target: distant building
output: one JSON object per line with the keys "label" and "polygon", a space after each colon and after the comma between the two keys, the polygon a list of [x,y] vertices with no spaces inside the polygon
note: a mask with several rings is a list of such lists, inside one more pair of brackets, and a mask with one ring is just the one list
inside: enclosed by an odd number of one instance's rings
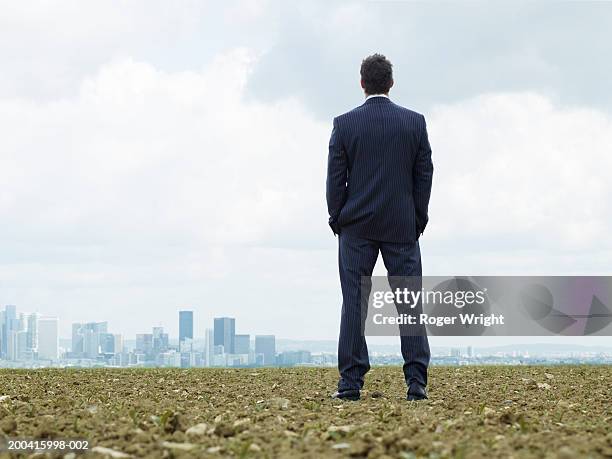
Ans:
{"label": "distant building", "polygon": [[179,311],[179,342],[180,342],[187,338],[193,340],[193,311],[188,311]]}
{"label": "distant building", "polygon": [[16,347],[16,355],[14,360],[32,360],[33,356],[32,349],[28,345],[28,334],[27,330],[20,330],[15,333]]}
{"label": "distant building", "polygon": [[250,334],[241,334],[239,335],[235,335],[234,344],[234,354],[249,354],[250,350]]}
{"label": "distant building", "polygon": [[97,357],[100,352],[100,336],[108,332],[108,322],[90,322],[88,323],[74,323],[72,326],[72,346],[71,353],[72,357],[78,358],[82,357],[94,359]]}
{"label": "distant building", "polygon": [[[16,306],[14,305],[6,305],[2,315],[2,320],[0,321],[2,330],[0,334],[2,338],[0,345],[1,354],[0,355],[10,360],[15,360],[10,358],[9,357],[9,340],[12,335],[11,332],[20,330],[17,317]],[[13,348],[16,348],[15,343],[13,343]]]}
{"label": "distant building", "polygon": [[[255,353],[257,357],[262,356],[261,363],[263,365],[274,365],[276,362],[275,335],[255,335]],[[259,363],[259,357],[258,360]]]}
{"label": "distant building", "polygon": [[116,354],[115,345],[115,336],[110,333],[99,333],[99,339],[100,353],[105,354]]}
{"label": "distant building", "polygon": [[113,335],[114,339],[114,348],[115,354],[119,354],[123,353],[123,342],[122,335],[120,334],[115,334]]}
{"label": "distant building", "polygon": [[169,348],[169,338],[167,333],[164,333],[163,327],[153,327],[153,352],[156,354],[167,351]]}
{"label": "distant building", "polygon": [[5,333],[7,334],[6,339],[6,345],[5,358],[8,360],[17,360],[18,356],[18,335],[19,331],[10,329]]}
{"label": "distant building", "polygon": [[146,356],[151,356],[153,353],[153,334],[136,334],[136,343],[134,352],[138,354],[143,354]]}
{"label": "distant building", "polygon": [[40,317],[38,320],[38,359],[56,361],[59,357],[59,320],[55,317]]}
{"label": "distant building", "polygon": [[33,352],[37,351],[38,345],[38,320],[40,316],[38,313],[33,313],[26,315],[26,319],[27,341],[26,346]]}
{"label": "distant building", "polygon": [[193,340],[189,338],[184,338],[183,340],[179,342],[179,352],[184,353],[189,353],[193,351]]}
{"label": "distant building", "polygon": [[214,345],[217,346],[222,345],[226,354],[235,354],[235,318],[222,317],[220,318],[214,318]]}
{"label": "distant building", "polygon": [[311,353],[308,351],[284,351],[286,352],[279,353],[277,357],[277,364],[280,365],[289,366],[303,364],[311,364]]}
{"label": "distant building", "polygon": [[209,367],[213,366],[214,356],[214,335],[212,329],[205,329],[205,351],[204,366]]}

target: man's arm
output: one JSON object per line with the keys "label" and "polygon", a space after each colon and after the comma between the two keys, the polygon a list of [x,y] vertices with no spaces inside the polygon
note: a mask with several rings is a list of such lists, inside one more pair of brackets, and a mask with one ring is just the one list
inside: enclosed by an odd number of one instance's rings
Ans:
{"label": "man's arm", "polygon": [[431,192],[433,171],[433,165],[431,157],[431,148],[429,143],[425,119],[423,116],[422,125],[422,131],[420,137],[418,153],[413,168],[413,195],[416,217],[416,240],[423,233],[428,221],[428,206]]}
{"label": "man's arm", "polygon": [[327,171],[326,190],[326,195],[329,217],[329,224],[335,234],[339,234],[340,229],[337,224],[338,217],[346,199],[346,194],[348,167],[347,157],[338,132],[337,122],[335,118],[333,122],[333,127],[329,143],[328,167]]}

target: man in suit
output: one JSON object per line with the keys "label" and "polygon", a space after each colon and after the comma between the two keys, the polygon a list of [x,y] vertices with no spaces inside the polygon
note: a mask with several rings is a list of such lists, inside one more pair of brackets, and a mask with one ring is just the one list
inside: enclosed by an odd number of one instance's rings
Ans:
{"label": "man in suit", "polygon": [[[361,82],[366,98],[362,105],[334,119],[329,148],[326,194],[330,226],[339,239],[339,270],[343,298],[338,353],[338,362],[340,377],[335,398],[358,400],[364,383],[364,377],[370,367],[366,342],[362,330],[360,278],[371,275],[380,251],[389,276],[422,276],[419,238],[428,223],[428,207],[432,183],[433,165],[424,116],[400,106],[390,100],[389,91],[393,85],[392,64],[384,55],[375,54],[363,60],[361,67]],[[404,361],[403,370],[408,389],[407,400],[426,399],[427,371],[430,355],[427,337],[424,333],[420,336],[401,336],[401,349]]]}

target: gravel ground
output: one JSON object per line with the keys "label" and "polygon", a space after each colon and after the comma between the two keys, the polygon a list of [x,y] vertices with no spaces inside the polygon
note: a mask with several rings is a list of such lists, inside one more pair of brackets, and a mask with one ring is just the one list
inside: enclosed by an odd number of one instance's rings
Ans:
{"label": "gravel ground", "polygon": [[[504,367],[435,367],[430,371],[429,401],[406,402],[400,367],[374,367],[368,376],[362,400],[358,402],[333,401],[329,398],[337,379],[337,370],[324,368],[259,369],[186,369],[0,370],[0,444],[3,437],[49,439],[86,439],[89,443],[88,457],[358,457],[378,458],[453,457],[459,458],[504,457],[612,457],[612,366]],[[36,457],[74,457],[74,453],[39,453]],[[9,454],[0,452],[0,457],[30,457],[32,453]]]}

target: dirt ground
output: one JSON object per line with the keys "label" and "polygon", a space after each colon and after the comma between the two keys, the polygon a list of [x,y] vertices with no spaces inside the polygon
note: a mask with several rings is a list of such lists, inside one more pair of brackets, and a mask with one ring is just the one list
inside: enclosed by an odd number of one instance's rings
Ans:
{"label": "dirt ground", "polygon": [[[407,403],[400,367],[375,367],[368,375],[362,401],[342,402],[328,398],[336,383],[337,371],[325,368],[258,369],[192,369],[0,370],[0,445],[3,438],[68,439],[86,439],[89,443],[88,457],[342,457],[395,458],[444,457],[466,458],[495,457],[612,457],[612,366],[504,367],[435,367],[430,371],[429,401]],[[39,453],[36,457],[75,457],[75,453]],[[0,453],[0,457],[30,457],[32,453]]]}

